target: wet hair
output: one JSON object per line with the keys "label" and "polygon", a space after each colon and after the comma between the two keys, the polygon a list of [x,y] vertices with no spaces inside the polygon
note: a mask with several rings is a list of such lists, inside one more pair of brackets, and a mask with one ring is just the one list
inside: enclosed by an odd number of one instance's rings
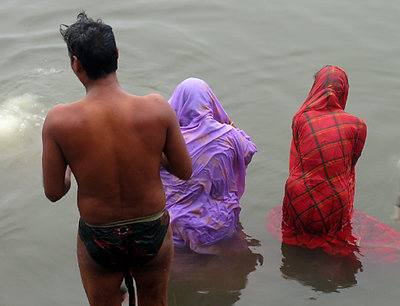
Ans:
{"label": "wet hair", "polygon": [[94,80],[105,77],[109,74],[116,71],[118,67],[117,61],[118,59],[118,53],[114,36],[111,26],[104,23],[99,19],[95,21],[87,16],[85,12],[80,12],[77,17],[77,21],[73,24],[69,26],[64,24],[60,25],[60,32],[66,44],[72,60],[72,56],[76,56],[80,61],[89,78]]}

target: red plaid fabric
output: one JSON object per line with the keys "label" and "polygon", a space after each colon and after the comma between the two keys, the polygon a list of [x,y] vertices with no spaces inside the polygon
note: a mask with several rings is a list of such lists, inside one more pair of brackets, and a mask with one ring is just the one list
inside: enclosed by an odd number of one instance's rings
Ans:
{"label": "red plaid fabric", "polygon": [[317,73],[315,80],[307,99],[293,118],[292,127],[293,138],[290,152],[289,175],[285,188],[285,193],[282,210],[282,238],[283,242],[310,248],[320,247],[331,253],[348,254],[356,249],[356,241],[352,235],[350,222],[353,209],[353,205],[355,182],[355,165],[361,154],[366,137],[366,125],[363,120],[349,114],[344,111],[347,99],[349,85],[347,77],[343,70],[334,66],[326,66]]}
{"label": "red plaid fabric", "polygon": [[276,206],[271,210],[267,220],[267,227],[271,233],[284,243],[311,249],[319,248],[329,254],[343,256],[351,255],[355,251],[365,258],[372,262],[391,263],[400,263],[400,233],[389,226],[375,219],[356,209],[352,212],[351,223],[346,223],[340,231],[325,234],[321,234],[309,232],[298,232],[282,221],[282,206]]}

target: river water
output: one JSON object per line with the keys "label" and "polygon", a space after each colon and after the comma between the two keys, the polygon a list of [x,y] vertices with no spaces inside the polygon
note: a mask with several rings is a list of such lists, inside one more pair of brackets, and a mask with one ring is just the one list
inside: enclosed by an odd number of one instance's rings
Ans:
{"label": "river water", "polygon": [[0,306],[34,305],[87,305],[78,270],[75,249],[78,214],[75,203],[76,183],[67,196],[54,205],[43,196],[41,172],[41,128],[48,109],[59,103],[68,103],[83,96],[85,91],[70,69],[65,45],[58,32],[59,23],[72,24],[80,10],[85,9],[89,16],[102,19],[113,27],[120,53],[119,80],[124,89],[139,96],[155,91],[168,99],[177,84],[185,78],[195,76],[207,81],[237,126],[248,133],[259,149],[248,169],[246,191],[242,199],[241,223],[249,244],[247,253],[241,256],[207,257],[178,252],[172,273],[169,294],[169,305],[400,305],[399,264],[382,264],[361,256],[358,265],[316,254],[285,249],[266,229],[265,220],[271,208],[282,203],[284,184],[287,177],[291,119],[306,97],[313,81],[313,74],[325,64],[338,65],[348,73],[350,84],[347,111],[365,120],[368,126],[367,144],[357,166],[356,208],[400,231],[400,223],[390,218],[399,194],[400,174],[396,164],[400,158],[399,100],[400,68],[400,2],[393,0],[335,0],[267,0],[230,1],[214,0],[136,0],[104,1],[0,0],[0,206]]}

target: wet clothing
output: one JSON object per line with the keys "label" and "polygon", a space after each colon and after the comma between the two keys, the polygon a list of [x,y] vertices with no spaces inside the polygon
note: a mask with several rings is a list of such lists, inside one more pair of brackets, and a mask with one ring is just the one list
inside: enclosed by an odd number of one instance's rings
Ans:
{"label": "wet clothing", "polygon": [[321,249],[327,253],[332,255],[349,256],[360,254],[364,261],[387,263],[400,263],[400,233],[389,226],[371,217],[357,209],[354,209],[351,215],[351,222],[343,226],[342,230],[335,233],[324,234],[320,235],[316,233],[308,232],[297,233],[292,230],[288,230],[286,224],[282,219],[282,206],[276,206],[271,210],[267,220],[267,227],[271,233],[284,243],[311,249]]}
{"label": "wet clothing", "polygon": [[99,264],[106,268],[123,268],[125,271],[124,279],[129,293],[129,305],[132,306],[136,305],[136,294],[130,268],[147,262],[156,257],[162,245],[169,226],[169,214],[165,207],[162,211],[156,214],[144,217],[127,220],[100,225],[91,225],[80,219],[78,233],[88,252],[93,259]]}
{"label": "wet clothing", "polygon": [[237,229],[241,207],[239,201],[244,192],[246,169],[257,149],[245,133],[229,124],[229,117],[207,83],[202,80],[194,78],[189,78],[178,85],[169,101],[177,115],[182,133],[192,160],[193,170],[191,178],[187,181],[180,180],[161,168],[161,177],[166,195],[166,204],[171,216],[171,224],[175,246],[186,246],[195,251],[201,253],[207,252],[204,247],[231,236]]}
{"label": "wet clothing", "polygon": [[161,247],[168,229],[169,223],[169,212],[165,209],[159,213],[151,216],[101,225],[90,225],[80,219],[78,232],[90,256],[98,263],[106,268],[113,268],[117,267],[128,268],[136,266],[147,262],[155,257]]}
{"label": "wet clothing", "polygon": [[267,219],[267,226],[270,232],[275,235],[284,243],[311,249],[319,248],[331,255],[350,255],[358,253],[371,260],[382,262],[400,262],[400,234],[392,228],[358,210],[353,209],[355,182],[355,165],[361,154],[366,137],[366,125],[362,120],[344,112],[348,90],[347,76],[343,70],[334,66],[326,66],[318,73],[308,97],[293,119],[292,129],[293,133],[289,167],[290,172],[285,188],[283,206],[273,207]]}
{"label": "wet clothing", "polygon": [[[353,206],[355,183],[355,165],[361,154],[366,137],[366,125],[363,120],[349,114],[344,111],[347,99],[349,85],[345,72],[336,66],[326,66],[318,73],[312,88],[306,100],[294,117],[292,124],[292,143],[290,152],[289,175],[285,187],[285,193],[282,210],[282,240],[287,243],[312,248],[320,247],[329,252],[350,253],[355,250],[356,246],[351,235],[351,217],[353,210]],[[345,241],[345,246],[340,244]]]}

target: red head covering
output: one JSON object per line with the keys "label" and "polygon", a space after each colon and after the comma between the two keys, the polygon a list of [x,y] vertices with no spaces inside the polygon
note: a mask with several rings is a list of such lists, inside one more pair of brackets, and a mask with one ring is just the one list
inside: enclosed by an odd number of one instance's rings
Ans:
{"label": "red head covering", "polygon": [[[349,86],[348,79],[346,73],[340,68],[335,66],[327,65],[320,70],[315,76],[315,80],[307,98],[293,118],[293,125],[295,125],[299,117],[304,113],[312,110],[319,111],[325,109],[334,110],[339,109],[344,111],[347,101]],[[297,155],[296,147],[292,141],[291,150],[289,167],[290,171],[294,166]]]}
{"label": "red head covering", "polygon": [[347,75],[341,68],[334,66],[325,66],[316,74],[315,81],[306,100],[298,113],[310,110],[319,110],[329,108],[333,109],[336,108],[345,109],[349,87]]}

